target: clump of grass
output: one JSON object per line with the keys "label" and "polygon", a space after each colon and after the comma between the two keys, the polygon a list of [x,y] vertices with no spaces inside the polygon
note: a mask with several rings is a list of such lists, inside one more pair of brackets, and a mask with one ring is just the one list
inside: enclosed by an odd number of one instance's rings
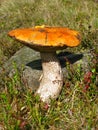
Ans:
{"label": "clump of grass", "polygon": [[[15,73],[14,73],[13,77],[7,76],[5,76],[3,85],[4,89],[0,92],[0,122],[1,128],[3,128],[9,130],[14,130],[12,129],[21,130],[33,130],[31,129],[42,130],[46,129],[49,130],[57,130],[62,129],[60,130],[71,129],[98,129],[98,112],[97,108],[98,100],[98,90],[97,86],[98,84],[98,80],[96,83],[96,77],[98,76],[98,72],[96,67],[97,63],[97,61],[95,65],[90,64],[90,70],[86,72],[82,70],[82,67],[79,63],[78,66],[74,66],[74,67],[69,63],[66,64],[66,67],[69,72],[69,74],[64,83],[63,89],[60,95],[56,101],[52,99],[50,104],[48,104],[41,102],[39,97],[34,94],[31,90],[24,85],[22,84],[20,72],[17,69],[16,64],[14,64]],[[97,60],[95,56],[94,58],[95,62]]]}
{"label": "clump of grass", "polygon": [[[3,129],[4,128],[8,130],[14,130],[12,129],[21,130],[33,130],[31,129],[42,130],[46,129],[48,130],[52,130],[52,129],[56,130],[63,129],[61,130],[70,129],[98,129],[98,123],[97,125],[98,119],[98,113],[97,108],[98,100],[97,96],[98,89],[96,83],[96,75],[97,73],[95,69],[94,70],[93,68],[91,72],[83,73],[81,75],[81,69],[78,65],[78,69],[75,68],[71,71],[75,72],[75,73],[71,80],[67,78],[63,87],[61,94],[57,100],[55,101],[52,100],[50,105],[45,103],[41,102],[39,97],[34,95],[34,93],[29,89],[22,85],[21,78],[19,73],[17,69],[16,68],[16,73],[14,73],[13,77],[8,77],[8,75],[5,79],[5,83],[4,88],[5,88],[0,95],[0,106],[0,126],[1,124]],[[69,66],[69,64],[68,63],[67,68],[68,70]],[[87,89],[86,85],[90,85]],[[81,76],[81,79],[76,77]]]}

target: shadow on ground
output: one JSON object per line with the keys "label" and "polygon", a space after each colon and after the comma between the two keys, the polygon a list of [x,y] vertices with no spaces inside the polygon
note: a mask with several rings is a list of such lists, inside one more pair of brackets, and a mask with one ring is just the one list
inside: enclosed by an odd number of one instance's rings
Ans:
{"label": "shadow on ground", "polygon": [[[66,67],[66,62],[68,62],[72,64],[73,64],[81,59],[82,59],[83,55],[84,54],[76,54],[68,52],[62,52],[57,55],[57,56],[60,61],[61,65],[62,68]],[[41,70],[42,70],[41,61],[41,59],[37,59],[37,60],[32,61],[26,64],[26,66],[28,66],[32,68],[32,69]]]}

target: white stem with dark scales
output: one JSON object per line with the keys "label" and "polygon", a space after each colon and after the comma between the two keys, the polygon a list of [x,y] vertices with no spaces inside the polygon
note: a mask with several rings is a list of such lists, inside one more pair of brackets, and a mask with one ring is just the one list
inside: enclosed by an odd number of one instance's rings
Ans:
{"label": "white stem with dark scales", "polygon": [[41,52],[42,63],[43,75],[42,79],[41,80],[39,88],[38,88],[37,92],[40,96],[41,100],[44,102],[49,102],[51,98],[52,99],[56,99],[60,93],[63,85],[63,76],[60,63],[57,57],[55,52],[47,53],[43,53]]}

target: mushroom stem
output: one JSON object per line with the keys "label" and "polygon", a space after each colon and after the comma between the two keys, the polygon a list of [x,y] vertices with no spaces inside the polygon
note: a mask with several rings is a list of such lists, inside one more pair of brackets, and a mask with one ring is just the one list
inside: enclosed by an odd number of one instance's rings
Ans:
{"label": "mushroom stem", "polygon": [[42,63],[43,75],[42,79],[41,80],[40,85],[37,91],[37,92],[40,96],[41,100],[44,102],[49,102],[51,98],[54,99],[56,99],[61,91],[63,84],[63,76],[60,63],[56,55],[56,52],[47,53],[43,52],[41,52]]}

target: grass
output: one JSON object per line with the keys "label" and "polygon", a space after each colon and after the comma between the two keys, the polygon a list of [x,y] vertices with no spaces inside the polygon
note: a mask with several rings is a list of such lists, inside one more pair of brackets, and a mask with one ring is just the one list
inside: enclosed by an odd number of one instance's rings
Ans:
{"label": "grass", "polygon": [[[5,82],[5,88],[1,94],[0,95],[0,105],[3,107],[0,107],[0,115],[1,125],[8,129],[9,130],[18,130],[23,129],[21,130],[27,129],[25,130],[32,129],[44,130],[49,129],[49,130],[66,129],[86,129],[88,130],[95,129],[97,130],[98,126],[97,124],[98,120],[98,111],[97,107],[98,103],[98,98],[97,87],[95,84],[95,72],[93,69],[90,78],[88,75],[88,79],[85,79],[85,75],[86,75],[87,78],[88,73],[84,74],[81,78],[81,82],[80,83],[80,79],[74,78],[73,81],[68,80],[66,81],[61,94],[57,100],[58,101],[51,101],[50,107],[48,104],[41,103],[39,97],[36,97],[33,92],[28,89],[24,87],[23,87],[21,82],[19,82],[20,77],[19,73],[16,72],[13,78],[6,77]],[[88,80],[88,81],[89,88],[85,88],[87,83],[87,81],[85,84],[85,80]],[[91,79],[90,83],[89,83],[89,79]],[[73,85],[70,83],[73,82]]]}
{"label": "grass", "polygon": [[70,72],[64,83],[63,89],[59,98],[55,101],[51,101],[50,105],[40,102],[39,96],[35,96],[33,92],[24,86],[22,82],[20,73],[15,66],[15,73],[12,78],[4,74],[0,77],[2,80],[2,84],[1,88],[4,88],[0,92],[0,129],[9,130],[69,130],[97,130],[98,128],[98,78],[98,40],[97,36],[98,32],[98,17],[97,19],[98,8],[97,1],[93,0],[80,0],[82,1],[74,0],[47,0],[49,1],[43,0],[11,0],[7,0],[3,1],[0,1],[0,61],[0,66],[2,66],[14,53],[22,47],[19,43],[12,40],[7,36],[8,31],[16,28],[27,27],[44,24],[52,26],[66,26],[73,29],[80,31],[82,35],[82,45],[74,49],[70,49],[70,51],[84,52],[86,50],[92,50],[91,52],[94,57],[92,63],[90,63],[88,72],[83,71],[81,66],[79,65],[74,68],[71,64],[67,63],[67,68]]}

